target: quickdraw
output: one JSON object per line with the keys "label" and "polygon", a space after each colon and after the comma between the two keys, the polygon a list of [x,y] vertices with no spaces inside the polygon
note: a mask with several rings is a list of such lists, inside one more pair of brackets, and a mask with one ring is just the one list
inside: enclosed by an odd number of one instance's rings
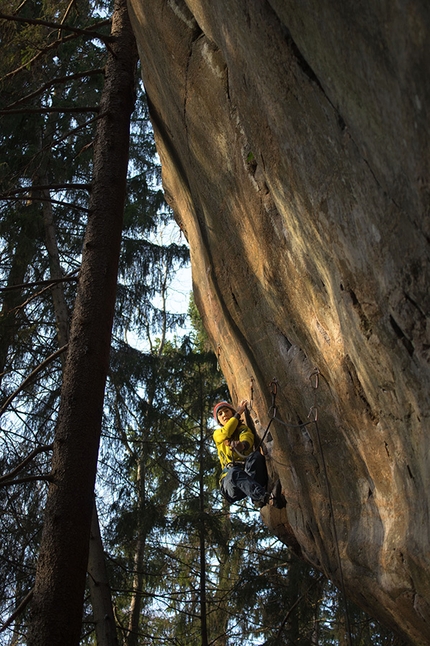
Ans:
{"label": "quickdraw", "polygon": [[277,411],[276,400],[278,385],[279,381],[275,378],[273,378],[269,385],[271,389],[272,401],[271,406],[268,412],[272,411],[272,416],[270,420],[266,429],[265,430],[263,435],[255,447],[256,452],[260,447],[264,441],[266,437],[272,423],[276,417]]}

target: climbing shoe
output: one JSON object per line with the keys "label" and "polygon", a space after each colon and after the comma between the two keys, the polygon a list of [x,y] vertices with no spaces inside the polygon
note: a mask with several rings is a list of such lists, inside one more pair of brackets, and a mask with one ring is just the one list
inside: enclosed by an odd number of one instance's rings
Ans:
{"label": "climbing shoe", "polygon": [[271,493],[266,493],[263,500],[259,501],[254,501],[255,506],[260,509],[267,505],[272,506],[279,509],[285,508],[287,503],[285,498],[282,492],[280,480],[278,480],[275,485]]}
{"label": "climbing shoe", "polygon": [[265,505],[266,503],[263,501],[253,501],[256,509],[262,509]]}
{"label": "climbing shoe", "polygon": [[257,509],[260,509],[264,507],[265,505],[269,504],[270,498],[270,494],[268,493],[266,493],[263,500],[255,501],[253,501],[254,505]]}

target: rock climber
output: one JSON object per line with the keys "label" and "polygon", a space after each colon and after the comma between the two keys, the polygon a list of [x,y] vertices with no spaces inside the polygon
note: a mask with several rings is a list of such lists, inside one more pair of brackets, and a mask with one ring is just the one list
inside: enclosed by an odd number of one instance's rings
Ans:
{"label": "rock climber", "polygon": [[222,401],[216,404],[213,412],[215,421],[222,426],[215,429],[213,435],[222,469],[220,483],[220,490],[227,501],[231,504],[249,497],[257,507],[262,507],[267,504],[272,504],[277,507],[283,505],[276,493],[269,494],[266,490],[268,479],[268,475],[264,456],[257,450],[253,450],[254,435],[250,428],[242,422],[241,417],[247,405],[247,400],[242,400],[236,410],[233,405],[226,401]]}

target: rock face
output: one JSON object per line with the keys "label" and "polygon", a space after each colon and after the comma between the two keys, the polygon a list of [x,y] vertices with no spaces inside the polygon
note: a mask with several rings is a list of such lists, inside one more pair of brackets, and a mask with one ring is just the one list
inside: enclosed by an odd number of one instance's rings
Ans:
{"label": "rock face", "polygon": [[158,149],[163,166],[163,189],[190,244],[195,297],[234,399],[250,397],[252,383],[254,412],[264,428],[273,414],[270,381],[277,378],[276,413],[268,445],[270,469],[279,475],[288,503],[286,512],[271,519],[266,509],[265,521],[302,556],[339,584],[342,573],[348,595],[414,644],[430,644],[430,564],[429,509],[430,483],[429,366],[430,352],[429,309],[430,178],[429,174],[430,38],[430,3],[426,0],[302,0],[215,0],[130,0],[131,16],[138,43]]}

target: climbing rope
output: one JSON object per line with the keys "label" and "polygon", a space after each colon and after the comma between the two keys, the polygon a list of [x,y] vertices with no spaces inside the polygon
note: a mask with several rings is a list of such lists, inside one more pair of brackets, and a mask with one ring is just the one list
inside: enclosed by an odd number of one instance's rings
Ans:
{"label": "climbing rope", "polygon": [[250,379],[250,392],[249,405],[249,409],[252,410],[253,408],[254,390],[254,377],[251,376]]}
{"label": "climbing rope", "polygon": [[[335,545],[336,557],[339,571],[340,587],[343,599],[346,631],[349,646],[352,646],[352,639],[351,626],[347,604],[343,571],[340,555],[338,535],[336,527],[333,502],[330,483],[325,458],[318,421],[317,394],[317,390],[319,386],[319,379],[320,371],[316,367],[309,377],[311,385],[314,390],[314,400],[309,412],[308,418],[313,417],[310,421],[298,424],[293,424],[287,423],[277,417],[277,411],[276,398],[278,390],[278,381],[275,377],[269,384],[271,389],[272,401],[268,413],[273,412],[268,425],[255,450],[258,450],[265,438],[273,421],[275,420],[283,426],[295,428],[302,428],[313,424],[315,427],[319,450],[321,457],[331,517],[333,536]],[[253,378],[251,378],[251,403],[253,398]]]}
{"label": "climbing rope", "polygon": [[[332,528],[335,546],[336,555],[338,566],[342,597],[343,596],[346,631],[349,646],[352,646],[352,638],[351,627],[347,603],[342,565],[340,556],[339,543],[335,519],[333,502],[330,483],[326,464],[318,421],[318,411],[316,403],[316,393],[319,386],[319,369],[316,367],[309,377],[311,384],[314,389],[314,402],[308,414],[308,419],[312,414],[314,417],[313,422],[315,427],[326,485],[332,524]],[[312,384],[312,378],[315,378],[315,385]]]}
{"label": "climbing rope", "polygon": [[[259,450],[267,435],[271,425],[274,419],[276,419],[276,414],[277,410],[276,405],[276,400],[278,381],[275,377],[269,384],[271,389],[272,399],[271,407],[269,408],[269,412],[273,410],[273,413],[268,425],[259,441],[254,446],[253,453]],[[250,398],[248,402],[249,406],[245,410],[245,417],[247,418],[250,410],[253,410],[252,404],[253,400],[253,382],[255,378],[251,377],[251,389]],[[236,447],[235,449],[235,453],[245,460],[249,455],[246,456],[240,453]],[[248,426],[251,420],[246,419]]]}
{"label": "climbing rope", "polygon": [[218,343],[216,356],[217,360],[217,371],[221,371],[221,369],[219,361],[220,356],[221,352],[221,345],[219,344]]}
{"label": "climbing rope", "polygon": [[271,389],[271,394],[272,398],[271,407],[269,408],[268,415],[272,410],[272,415],[266,428],[261,438],[257,444],[254,450],[257,451],[260,447],[264,441],[267,435],[269,430],[272,423],[276,418],[277,411],[276,400],[278,385],[278,380],[275,378],[273,378],[269,385]]}

